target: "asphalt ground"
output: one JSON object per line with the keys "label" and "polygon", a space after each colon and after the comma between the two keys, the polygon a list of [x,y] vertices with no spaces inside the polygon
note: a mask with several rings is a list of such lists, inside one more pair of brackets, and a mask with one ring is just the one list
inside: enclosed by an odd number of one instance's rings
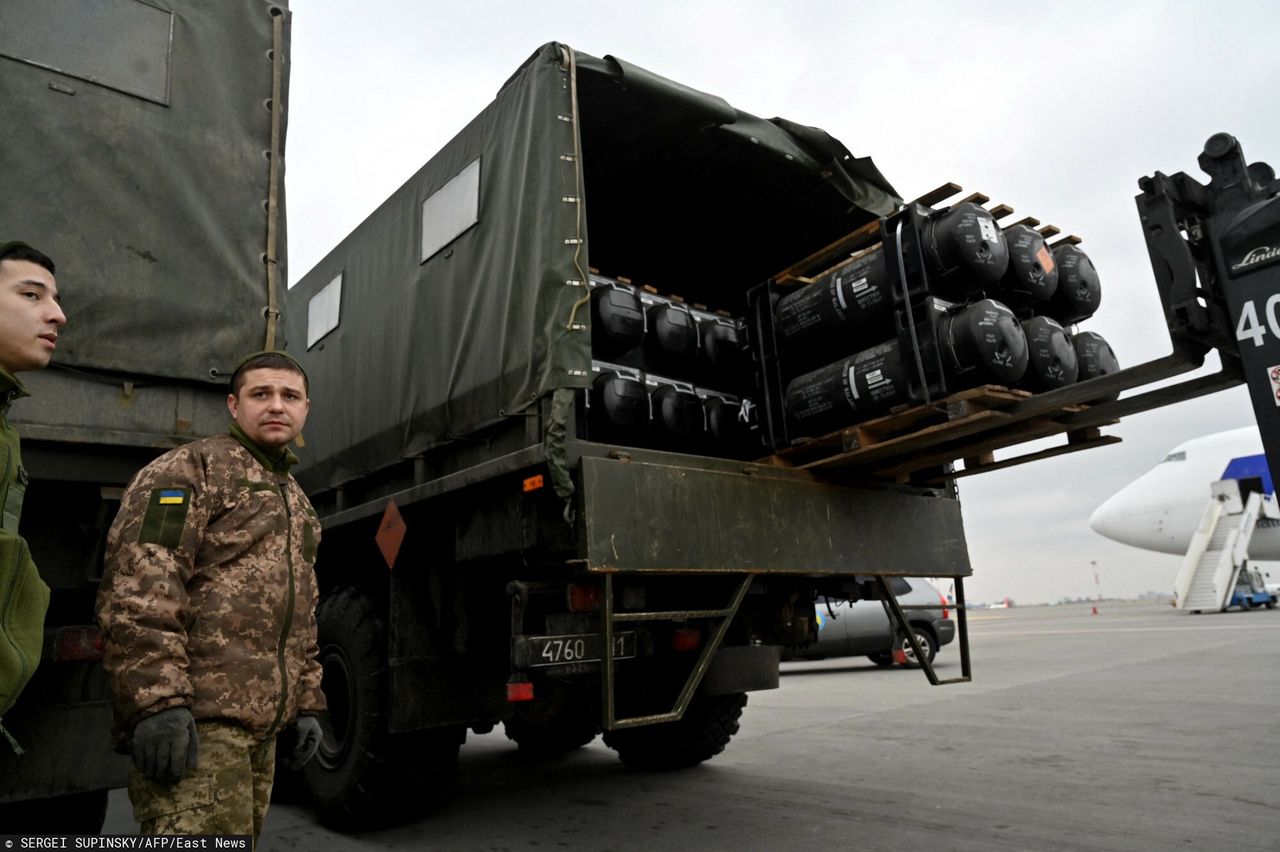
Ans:
{"label": "asphalt ground", "polygon": [[[722,755],[695,769],[663,775],[628,771],[599,741],[566,757],[538,762],[523,759],[500,730],[469,738],[461,753],[459,783],[447,810],[402,826],[357,836],[334,835],[303,806],[278,805],[270,811],[259,850],[431,849],[436,850],[726,850],[761,849],[1082,850],[1280,850],[1280,610],[1184,616],[1166,605],[1102,603],[1096,616],[1087,605],[1018,608],[970,614],[974,682],[933,688],[918,670],[878,668],[862,657],[784,664],[781,689],[751,694],[739,734]],[[122,791],[113,792],[105,831],[126,834],[137,831]],[[952,643],[938,655],[940,677],[960,674],[958,646]]]}

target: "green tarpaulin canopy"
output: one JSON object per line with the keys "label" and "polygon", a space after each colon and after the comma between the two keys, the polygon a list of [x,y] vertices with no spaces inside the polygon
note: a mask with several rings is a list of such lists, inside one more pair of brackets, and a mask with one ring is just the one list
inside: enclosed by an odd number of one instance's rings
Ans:
{"label": "green tarpaulin canopy", "polygon": [[306,434],[304,481],[312,488],[337,485],[512,417],[555,389],[585,387],[590,380],[590,317],[585,283],[589,266],[720,309],[742,313],[747,288],[899,204],[897,194],[868,159],[859,159],[823,131],[779,119],[765,120],[736,110],[724,101],[612,58],[597,59],[553,43],[541,47],[502,88],[493,102],[290,291],[289,344],[311,375],[313,406]]}

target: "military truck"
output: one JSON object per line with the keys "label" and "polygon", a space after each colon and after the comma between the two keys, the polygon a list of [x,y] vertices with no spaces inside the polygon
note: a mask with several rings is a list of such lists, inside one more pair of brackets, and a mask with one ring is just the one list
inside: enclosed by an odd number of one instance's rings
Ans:
{"label": "military truck", "polygon": [[[904,206],[876,168],[818,129],[758,117],[624,62],[548,44],[518,70],[491,106],[305,279],[290,317],[290,348],[308,363],[317,392],[304,472],[327,523],[320,558],[327,736],[304,781],[331,821],[350,827],[410,816],[444,798],[464,733],[502,723],[522,749],[552,753],[589,742],[600,730],[629,765],[660,770],[713,758],[735,734],[747,691],[776,685],[779,648],[811,637],[814,596],[874,597],[888,576],[929,571],[961,580],[970,572],[952,478],[999,465],[989,454],[1034,434],[1067,434],[1066,450],[1099,443],[1099,423],[1241,381],[1238,336],[1275,365],[1274,252],[1246,245],[1252,224],[1274,214],[1275,178],[1243,164],[1233,139],[1208,150],[1212,184],[1155,175],[1139,201],[1175,350],[1169,358],[1048,393],[1021,396],[974,388],[985,410],[938,369],[935,326],[903,316],[929,296],[917,259],[920,233],[946,192]],[[92,608],[104,539],[124,483],[157,452],[224,428],[226,378],[239,353],[281,344],[285,242],[282,182],[289,15],[285,3],[108,0],[71,6],[9,0],[0,45],[0,97],[10,127],[0,225],[53,255],[69,318],[52,369],[22,376],[35,394],[14,407],[30,479],[22,530],[53,593],[42,668],[4,722],[26,753],[0,752],[0,828],[91,832],[101,823],[107,789],[124,783],[126,760],[110,751],[108,702]],[[866,424],[794,443],[786,428],[786,358],[767,337],[773,301],[830,265],[878,245],[896,266],[895,335],[905,335],[920,372],[888,438]],[[593,342],[605,324],[678,333],[682,318],[700,331],[694,357],[741,359],[736,378],[671,377]],[[1117,392],[1191,369],[1213,345],[1225,356],[1220,374],[1114,401]],[[694,440],[691,394],[702,407],[704,440]],[[918,443],[936,425],[947,440]]]}
{"label": "military truck", "polygon": [[[1116,417],[1237,384],[1243,379],[1218,275],[1208,265],[1209,243],[1184,241],[1186,216],[1206,222],[1223,182],[1196,195],[1197,212],[1175,206],[1159,177],[1140,201],[1174,350],[1168,358],[1035,394],[974,382],[945,323],[955,305],[936,300],[927,261],[940,217],[984,196],[943,205],[960,190],[950,185],[905,205],[876,167],[821,130],[780,119],[765,120],[614,57],[595,58],[554,42],[537,50],[502,87],[491,104],[295,285],[286,322],[290,348],[310,374],[313,402],[299,474],[325,525],[316,568],[324,594],[318,617],[328,710],[320,752],[302,773],[323,821],[347,829],[406,819],[444,801],[467,731],[487,732],[500,723],[523,751],[552,754],[586,744],[599,734],[631,768],[664,771],[714,758],[736,733],[749,691],[777,687],[780,650],[812,639],[815,596],[883,599],[899,624],[907,623],[884,578],[922,573],[956,579],[963,681],[969,677],[962,580],[971,573],[954,478],[1114,441],[1099,430]],[[879,252],[892,285],[891,323],[856,348],[888,339],[906,384],[887,415],[817,436],[797,429],[786,394],[798,358],[777,340],[773,307],[787,294],[870,252]],[[1221,372],[1135,396],[1120,393],[1197,367],[1214,344],[1224,351]],[[1053,434],[1065,444],[996,461],[994,451]],[[1275,196],[1260,174],[1238,192]],[[850,373],[843,391],[867,390]]]}
{"label": "military truck", "polygon": [[4,168],[6,191],[0,195],[0,234],[30,242],[53,258],[68,320],[49,370],[20,376],[34,395],[15,404],[10,413],[23,438],[23,461],[30,478],[21,530],[52,593],[42,665],[3,722],[24,751],[20,755],[0,740],[0,831],[97,832],[103,820],[108,789],[125,784],[127,759],[111,751],[108,682],[100,664],[102,642],[92,614],[104,543],[124,485],[141,466],[166,448],[225,429],[227,381],[238,355],[281,344],[285,244],[282,166],[289,25],[288,4],[241,0],[213,4],[184,0],[159,5],[125,0],[72,4],[6,0],[0,36],[0,100],[5,116]]}

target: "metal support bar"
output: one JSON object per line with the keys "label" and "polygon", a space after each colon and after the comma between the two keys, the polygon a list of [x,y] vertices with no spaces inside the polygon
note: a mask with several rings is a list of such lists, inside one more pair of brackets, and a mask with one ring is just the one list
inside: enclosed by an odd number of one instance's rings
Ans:
{"label": "metal support bar", "polygon": [[972,680],[971,661],[967,625],[967,605],[965,599],[963,577],[956,577],[954,582],[956,597],[958,637],[959,650],[961,657],[961,668],[962,675],[965,680]]}
{"label": "metal support bar", "polygon": [[[605,574],[602,628],[602,682],[603,726],[605,731],[673,721],[681,719],[721,644],[734,615],[738,610],[753,579],[750,575],[744,576],[727,607],[717,610],[695,610],[643,613],[624,613],[615,615],[613,611],[613,573]],[[713,635],[704,646],[670,712],[637,717],[617,718],[615,696],[614,623],[621,621],[651,621],[656,620],[683,621],[689,618],[721,618]]]}
{"label": "metal support bar", "polygon": [[1171,404],[1196,398],[1230,388],[1240,384],[1245,380],[1237,362],[1224,361],[1220,370],[1214,373],[1110,402],[1093,405],[1086,411],[1061,417],[1057,419],[1076,428],[1105,424],[1123,417]]}
{"label": "metal support bar", "polygon": [[1035,395],[1024,401],[1001,408],[1014,420],[1055,412],[1068,405],[1082,404],[1188,372],[1201,366],[1204,360],[1188,359],[1176,353],[1170,355],[1055,390]]}
{"label": "metal support bar", "polygon": [[619,613],[613,616],[614,622],[663,621],[684,621],[701,618],[724,618],[732,615],[734,610],[726,609],[716,609],[714,610],[679,610],[660,612]]}
{"label": "metal support bar", "polygon": [[[969,664],[967,629],[963,608],[958,610],[958,625],[961,637],[962,677],[943,680],[939,679],[910,626],[903,608],[890,588],[884,575],[875,575],[876,583],[880,590],[886,609],[895,625],[902,632],[930,683],[936,686],[967,682],[972,680]],[[963,598],[963,579],[958,576],[955,580],[957,588],[958,600]]]}
{"label": "metal support bar", "polygon": [[[928,379],[926,375],[911,304],[912,298],[906,272],[905,259],[902,243],[903,222],[900,217],[896,224],[894,238],[894,246],[896,254],[898,278],[902,296],[902,302],[911,343],[911,350],[919,381],[919,386],[923,395],[922,404],[927,405],[932,403]],[[850,379],[850,387],[854,386]]]}

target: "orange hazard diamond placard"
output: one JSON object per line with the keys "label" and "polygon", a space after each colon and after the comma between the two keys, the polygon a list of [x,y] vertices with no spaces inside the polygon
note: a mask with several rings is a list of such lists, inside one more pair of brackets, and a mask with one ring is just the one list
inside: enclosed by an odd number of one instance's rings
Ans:
{"label": "orange hazard diamond placard", "polygon": [[389,500],[375,536],[375,541],[388,566],[389,570],[393,568],[406,533],[406,526],[394,500]]}

